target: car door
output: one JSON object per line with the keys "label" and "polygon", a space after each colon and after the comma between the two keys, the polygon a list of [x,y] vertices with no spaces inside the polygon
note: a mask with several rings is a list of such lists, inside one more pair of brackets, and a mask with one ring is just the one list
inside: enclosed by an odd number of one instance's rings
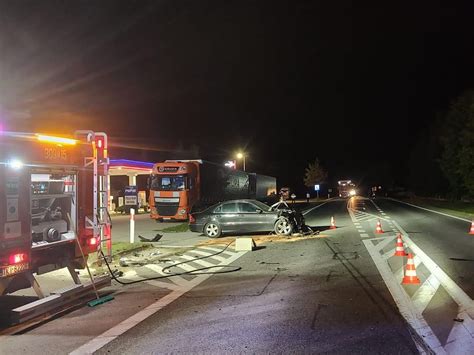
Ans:
{"label": "car door", "polygon": [[237,203],[240,214],[241,222],[241,228],[242,232],[255,232],[266,231],[268,230],[267,221],[267,217],[261,209],[255,205],[249,202],[239,202]]}
{"label": "car door", "polygon": [[223,232],[235,232],[239,230],[240,218],[238,208],[236,202],[227,202],[223,203],[215,214],[217,220]]}

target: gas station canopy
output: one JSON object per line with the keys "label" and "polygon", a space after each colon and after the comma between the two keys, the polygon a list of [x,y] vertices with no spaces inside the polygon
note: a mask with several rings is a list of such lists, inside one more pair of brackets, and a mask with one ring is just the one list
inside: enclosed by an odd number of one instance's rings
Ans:
{"label": "gas station canopy", "polygon": [[148,162],[139,161],[123,159],[111,159],[109,162],[109,176],[120,176],[147,175],[151,174],[154,163]]}

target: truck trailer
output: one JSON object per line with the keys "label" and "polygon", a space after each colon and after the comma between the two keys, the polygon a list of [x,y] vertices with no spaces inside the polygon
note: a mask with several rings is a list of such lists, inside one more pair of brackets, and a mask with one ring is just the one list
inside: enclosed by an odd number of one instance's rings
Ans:
{"label": "truck trailer", "polygon": [[271,202],[273,197],[276,197],[276,178],[237,170],[218,164],[201,160],[168,160],[164,162],[155,164],[150,179],[149,187],[150,191],[149,201],[152,218],[158,221],[167,220],[187,220],[191,211],[199,210],[218,202],[226,200],[248,198]]}

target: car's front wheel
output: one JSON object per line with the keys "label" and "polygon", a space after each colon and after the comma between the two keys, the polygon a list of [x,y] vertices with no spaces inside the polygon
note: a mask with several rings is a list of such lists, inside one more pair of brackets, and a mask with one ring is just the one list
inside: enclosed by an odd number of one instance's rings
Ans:
{"label": "car's front wheel", "polygon": [[204,227],[204,234],[210,238],[216,238],[220,236],[222,232],[220,227],[218,224],[211,222],[212,223],[207,223]]}
{"label": "car's front wheel", "polygon": [[274,229],[275,233],[278,235],[282,235],[287,236],[291,234],[293,229],[291,224],[289,220],[288,219],[283,217],[284,218],[279,218],[275,224]]}

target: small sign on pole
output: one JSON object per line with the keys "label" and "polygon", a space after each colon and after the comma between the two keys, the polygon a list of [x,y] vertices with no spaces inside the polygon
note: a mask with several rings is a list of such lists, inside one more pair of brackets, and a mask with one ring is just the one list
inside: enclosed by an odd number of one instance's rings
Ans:
{"label": "small sign on pole", "polygon": [[320,185],[319,184],[315,184],[314,186],[314,190],[317,191],[321,190],[320,189]]}

